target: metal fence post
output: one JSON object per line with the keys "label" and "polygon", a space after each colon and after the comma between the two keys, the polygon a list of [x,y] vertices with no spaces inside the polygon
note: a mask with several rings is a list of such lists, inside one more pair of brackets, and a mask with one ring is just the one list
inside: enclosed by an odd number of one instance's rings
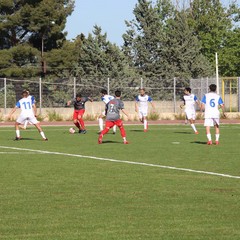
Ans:
{"label": "metal fence post", "polygon": [[110,90],[110,80],[111,79],[107,78],[107,90],[109,96]]}
{"label": "metal fence post", "polygon": [[141,90],[143,87],[143,78],[139,79],[141,80],[140,85]]}
{"label": "metal fence post", "polygon": [[176,113],[176,78],[174,77],[173,81],[174,79],[174,113]]}
{"label": "metal fence post", "polygon": [[40,115],[42,112],[42,79],[40,76],[39,81],[39,103]]}
{"label": "metal fence post", "polygon": [[73,88],[74,96],[75,99],[76,95],[76,77],[73,78],[74,84],[73,82],[74,86],[74,90]]}
{"label": "metal fence post", "polygon": [[7,81],[6,80],[8,79],[4,78],[4,112],[6,115],[7,111]]}

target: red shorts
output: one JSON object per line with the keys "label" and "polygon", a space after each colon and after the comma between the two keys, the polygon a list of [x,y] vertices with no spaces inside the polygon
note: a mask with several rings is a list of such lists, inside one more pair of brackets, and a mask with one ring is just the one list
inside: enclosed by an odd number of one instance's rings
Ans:
{"label": "red shorts", "polygon": [[121,127],[123,125],[123,121],[121,119],[117,119],[119,120],[113,121],[106,120],[105,125],[106,127],[111,128],[115,125],[119,127]]}
{"label": "red shorts", "polygon": [[79,119],[79,116],[82,117],[85,111],[85,109],[80,109],[82,110],[74,110],[73,116],[73,120],[78,119]]}

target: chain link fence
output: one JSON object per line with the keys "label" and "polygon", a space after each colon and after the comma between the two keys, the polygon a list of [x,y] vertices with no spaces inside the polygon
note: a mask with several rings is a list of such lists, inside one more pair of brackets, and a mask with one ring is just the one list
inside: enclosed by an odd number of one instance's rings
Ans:
{"label": "chain link fence", "polygon": [[[216,82],[216,78],[208,78],[192,79],[189,81],[177,78],[171,79],[160,79],[155,78],[149,79],[140,78],[118,79],[100,78],[91,77],[87,78],[79,78],[48,80],[38,79],[28,80],[0,78],[0,108],[6,109],[14,107],[16,102],[21,98],[21,94],[23,89],[29,90],[31,95],[35,96],[38,108],[51,108],[65,107],[68,100],[71,100],[77,93],[81,93],[84,96],[91,96],[96,101],[100,101],[100,89],[105,88],[112,96],[117,89],[122,90],[122,99],[125,101],[133,101],[138,94],[139,87],[144,87],[149,95],[156,101],[162,101],[162,106],[166,109],[162,109],[163,112],[176,112],[183,95],[183,90],[186,86],[190,86],[194,94],[201,100],[204,94],[208,92],[209,85]],[[219,90],[220,94],[224,94],[227,109],[239,111],[239,101],[228,101],[229,85],[234,86],[234,90],[231,90],[232,98],[239,100],[239,81],[233,85],[227,83],[225,87],[226,94],[222,92],[222,81],[219,81]],[[230,105],[234,103],[234,107]]]}

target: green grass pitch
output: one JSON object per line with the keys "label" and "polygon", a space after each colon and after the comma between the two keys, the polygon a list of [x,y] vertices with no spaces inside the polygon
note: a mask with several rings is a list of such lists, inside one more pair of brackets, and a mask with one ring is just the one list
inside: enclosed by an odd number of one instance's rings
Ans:
{"label": "green grass pitch", "polygon": [[[239,146],[240,130],[240,125],[221,125],[220,145],[207,146],[205,131],[202,125],[198,125],[199,135],[194,135],[189,125],[151,126],[149,132],[144,133],[141,126],[126,126],[127,138],[130,144],[124,146],[118,130],[116,135],[109,133],[104,137],[102,146],[97,144],[97,126],[88,127],[87,135],[79,134],[72,134],[68,132],[69,127],[44,127],[45,134],[49,139],[48,143],[43,141],[34,127],[20,133],[24,140],[18,141],[13,141],[15,134],[14,128],[0,127],[0,239],[13,240],[17,239],[26,240],[66,240],[80,239],[85,240],[133,240],[140,239],[147,240],[196,239],[239,240],[240,232],[240,177],[240,150]],[[202,173],[185,171],[184,169],[203,171]],[[174,169],[163,168],[164,166],[176,167]],[[144,163],[146,165],[137,165],[133,162]],[[225,175],[211,175],[209,172]],[[109,161],[112,159],[120,162]]]}

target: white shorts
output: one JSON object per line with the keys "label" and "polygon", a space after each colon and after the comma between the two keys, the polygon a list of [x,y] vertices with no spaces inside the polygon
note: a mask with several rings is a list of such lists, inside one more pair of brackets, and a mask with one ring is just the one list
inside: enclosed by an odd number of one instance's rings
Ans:
{"label": "white shorts", "polygon": [[220,119],[218,118],[205,118],[204,125],[205,126],[210,126],[211,127],[212,126],[219,125],[220,121]]}
{"label": "white shorts", "polygon": [[192,119],[195,120],[196,118],[196,112],[194,111],[185,111],[186,115],[188,120]]}
{"label": "white shorts", "polygon": [[25,116],[21,115],[17,118],[16,122],[22,124],[24,124],[27,119],[29,122],[29,123],[34,124],[40,123],[39,122],[36,118],[35,116]]}
{"label": "white shorts", "polygon": [[147,111],[148,113],[147,109],[142,109],[144,110],[139,109],[139,118],[146,117],[147,115]]}

